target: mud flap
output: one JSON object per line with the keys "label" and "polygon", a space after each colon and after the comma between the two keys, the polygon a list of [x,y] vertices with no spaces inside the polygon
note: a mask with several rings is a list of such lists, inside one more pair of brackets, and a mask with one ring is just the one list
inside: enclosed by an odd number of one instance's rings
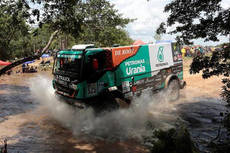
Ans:
{"label": "mud flap", "polygon": [[128,108],[130,104],[124,100],[119,98],[115,98],[116,103],[119,105],[119,108]]}
{"label": "mud flap", "polygon": [[131,102],[129,99],[125,98],[122,92],[118,90],[113,90],[115,91],[109,91],[107,92],[110,99],[112,98],[116,102],[120,109],[121,108],[128,108]]}

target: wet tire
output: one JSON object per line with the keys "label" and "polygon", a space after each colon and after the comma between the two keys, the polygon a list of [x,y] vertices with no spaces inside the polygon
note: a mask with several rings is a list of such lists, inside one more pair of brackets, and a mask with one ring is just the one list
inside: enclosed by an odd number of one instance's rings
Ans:
{"label": "wet tire", "polygon": [[93,108],[96,114],[100,114],[104,112],[109,112],[119,109],[119,106],[115,99],[111,97],[112,98],[104,97],[105,98],[100,97],[93,105],[91,105]]}
{"label": "wet tire", "polygon": [[109,98],[105,99],[103,103],[105,105],[103,105],[105,110],[108,111],[113,111],[119,109],[119,105],[116,100],[115,98]]}
{"label": "wet tire", "polygon": [[180,95],[180,88],[179,81],[175,79],[174,79],[170,81],[166,91],[167,93],[167,99],[170,101],[175,101],[179,99]]}

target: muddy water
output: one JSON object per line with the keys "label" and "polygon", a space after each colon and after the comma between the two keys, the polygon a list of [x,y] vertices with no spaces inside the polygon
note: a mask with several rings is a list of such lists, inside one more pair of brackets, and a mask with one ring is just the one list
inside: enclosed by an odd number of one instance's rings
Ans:
{"label": "muddy water", "polygon": [[[208,90],[198,82],[193,82],[193,79],[197,80],[197,78],[189,78],[188,83],[188,87],[182,91],[180,100],[174,103],[164,102],[159,103],[159,99],[162,99],[163,94],[156,97],[152,97],[147,94],[136,100],[133,106],[127,110],[120,110],[116,112],[107,113],[99,117],[94,116],[91,110],[83,111],[74,110],[56,100],[52,93],[51,82],[51,77],[47,74],[26,74],[17,76],[3,77],[0,81],[0,138],[8,138],[9,152],[99,152],[147,152],[146,148],[141,143],[141,136],[151,132],[145,128],[146,122],[150,120],[159,128],[168,128],[173,127],[178,120],[183,123],[188,127],[193,138],[197,143],[200,149],[204,152],[207,150],[206,143],[216,137],[218,129],[220,125],[221,118],[219,113],[226,111],[225,103],[220,101],[218,97],[219,92],[214,90]],[[200,82],[219,88],[216,80],[204,82],[199,76]]]}
{"label": "muddy water", "polygon": [[[54,153],[62,152],[99,152],[109,152],[113,153],[122,152],[126,153],[131,152],[146,152],[146,148],[142,146],[139,142],[133,139],[127,139],[124,143],[119,140],[114,140],[106,141],[101,138],[88,135],[81,135],[79,132],[78,135],[74,135],[74,131],[64,124],[58,121],[55,115],[59,114],[52,114],[52,110],[46,107],[46,105],[42,101],[38,101],[38,99],[32,95],[30,87],[31,82],[27,80],[31,78],[37,78],[33,81],[37,81],[38,84],[40,79],[36,77],[36,74],[27,74],[23,75],[5,77],[1,78],[0,83],[0,139],[8,139],[8,151],[11,153],[18,152],[22,153],[27,152],[56,152]],[[37,91],[47,93],[50,84],[46,84],[47,88],[44,87],[42,91],[40,87]],[[42,76],[47,76],[47,74],[43,74]]]}
{"label": "muddy water", "polygon": [[218,134],[218,130],[220,129],[220,131],[222,139],[227,136],[226,135],[226,130],[221,124],[223,117],[220,116],[220,112],[226,112],[227,110],[228,109],[224,106],[227,105],[219,99],[203,97],[198,97],[188,101],[184,101],[176,107],[179,109],[177,110],[179,113],[185,124],[188,128],[193,139],[196,143],[196,144],[201,151],[202,152],[209,152],[208,143],[212,140],[216,138]]}

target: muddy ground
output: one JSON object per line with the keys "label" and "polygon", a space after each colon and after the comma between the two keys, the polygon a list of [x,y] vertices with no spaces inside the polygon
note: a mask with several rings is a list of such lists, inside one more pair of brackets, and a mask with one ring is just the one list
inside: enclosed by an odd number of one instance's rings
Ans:
{"label": "muddy ground", "polygon": [[[184,79],[187,83],[186,88],[181,91],[181,99],[173,103],[158,103],[159,97],[150,97],[146,94],[141,98],[136,100],[137,105],[125,111],[121,111],[113,113],[108,113],[103,116],[93,116],[88,112],[76,112],[66,113],[68,106],[63,106],[64,108],[57,108],[58,103],[54,99],[52,93],[50,72],[45,72],[33,74],[18,74],[0,77],[0,139],[7,138],[9,153],[18,152],[22,153],[27,152],[70,152],[111,153],[134,153],[149,152],[142,142],[141,135],[150,132],[145,129],[145,121],[149,120],[157,125],[162,124],[161,128],[166,128],[173,127],[178,121],[188,127],[193,138],[202,152],[208,152],[207,142],[216,137],[218,129],[220,125],[221,118],[219,113],[226,111],[225,103],[221,101],[219,95],[221,91],[221,77],[215,77],[205,80],[203,80],[200,74],[194,75],[190,75],[188,71],[191,60],[184,61]],[[145,107],[139,108],[142,102],[146,103]],[[164,97],[163,94],[159,96]]]}

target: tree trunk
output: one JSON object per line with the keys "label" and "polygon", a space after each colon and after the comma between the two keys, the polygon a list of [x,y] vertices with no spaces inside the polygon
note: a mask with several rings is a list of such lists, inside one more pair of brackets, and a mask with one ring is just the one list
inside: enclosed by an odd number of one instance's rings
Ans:
{"label": "tree trunk", "polygon": [[42,54],[46,52],[51,44],[54,38],[57,34],[59,32],[57,29],[50,37],[50,38],[47,44],[40,53],[37,54],[39,55],[35,55],[24,58],[17,61],[5,67],[0,70],[0,76],[4,74],[9,70],[12,69],[12,68],[24,63],[25,62],[33,60],[40,58]]}

